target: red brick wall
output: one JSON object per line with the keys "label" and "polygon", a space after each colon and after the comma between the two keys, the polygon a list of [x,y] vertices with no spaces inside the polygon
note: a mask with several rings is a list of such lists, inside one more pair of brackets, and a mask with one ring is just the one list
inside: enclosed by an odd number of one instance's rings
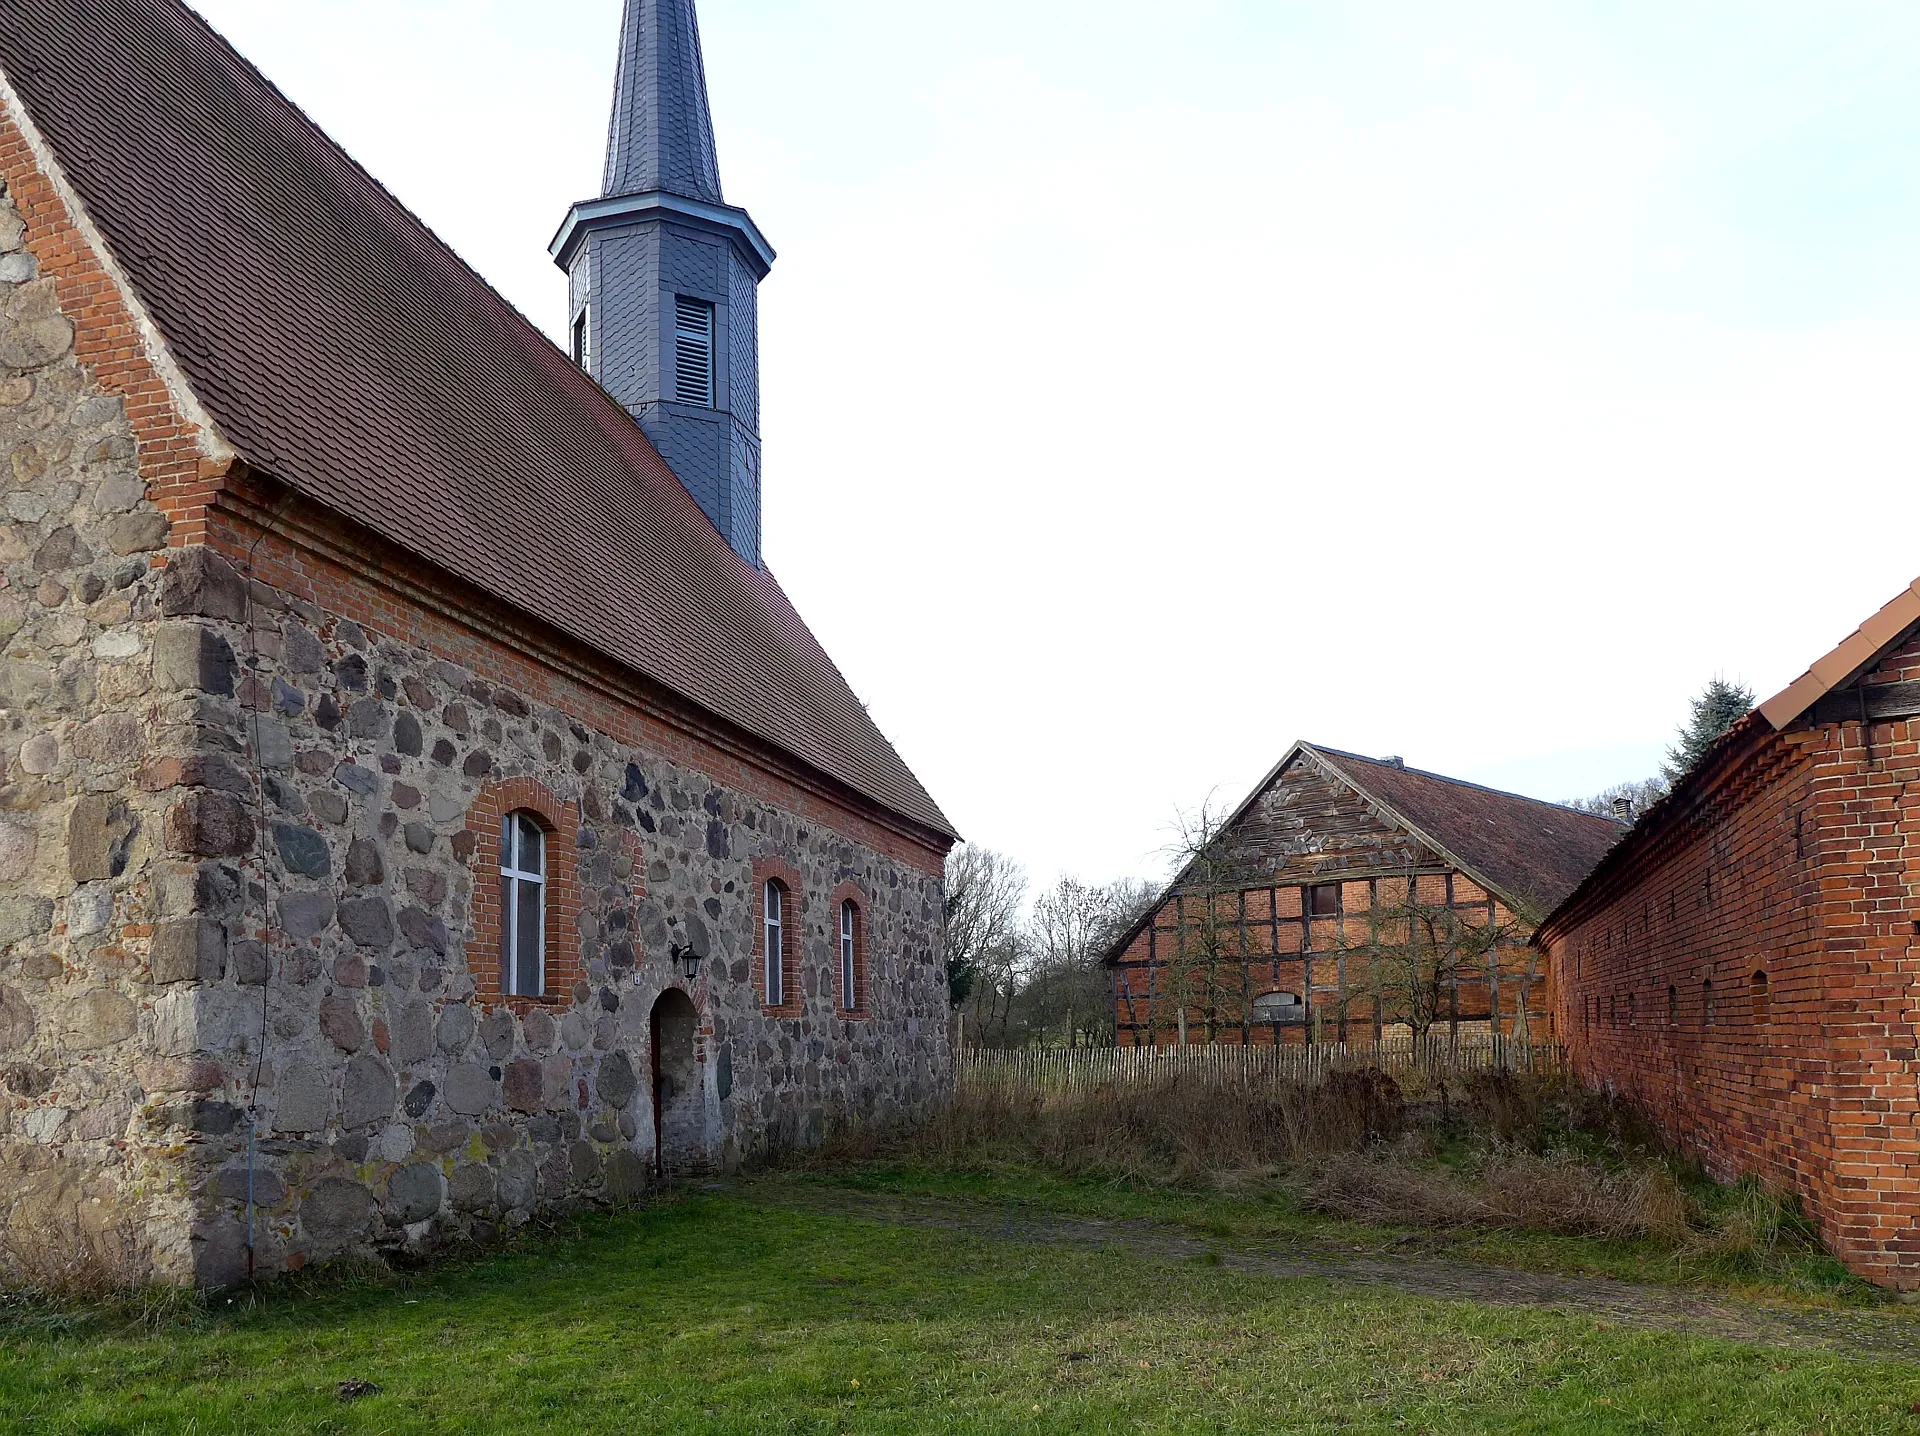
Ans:
{"label": "red brick wall", "polygon": [[[1856,1271],[1903,1287],[1920,1286],[1920,1164],[1912,943],[1920,900],[1920,849],[1911,842],[1920,812],[1920,720],[1873,724],[1871,759],[1858,722],[1755,732],[1682,789],[1672,810],[1540,936],[1560,979],[1557,1014],[1573,1063],[1586,1080],[1629,1096],[1722,1179],[1753,1173],[1775,1188],[1798,1192],[1829,1243]],[[1918,645],[1883,664],[1876,681],[1908,676],[1920,662]]]}

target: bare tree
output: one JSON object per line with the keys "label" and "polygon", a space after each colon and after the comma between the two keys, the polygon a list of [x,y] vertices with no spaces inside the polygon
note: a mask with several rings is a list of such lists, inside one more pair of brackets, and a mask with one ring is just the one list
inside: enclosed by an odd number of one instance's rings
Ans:
{"label": "bare tree", "polygon": [[[1416,1039],[1424,1038],[1436,1024],[1451,1019],[1461,985],[1490,983],[1504,951],[1523,946],[1531,926],[1490,896],[1478,902],[1453,902],[1443,877],[1381,879],[1363,929],[1351,922],[1341,940],[1344,951],[1363,960],[1365,988],[1369,990],[1381,1021],[1406,1024]],[[1361,995],[1360,982],[1341,994],[1342,1005]]]}
{"label": "bare tree", "polygon": [[[1181,1046],[1188,1042],[1188,1009],[1198,1003],[1207,1043],[1216,1041],[1224,1019],[1239,1022],[1244,1042],[1248,1030],[1238,1015],[1247,1011],[1251,998],[1251,972],[1243,938],[1242,895],[1249,879],[1246,862],[1232,851],[1225,838],[1229,813],[1210,796],[1197,810],[1177,812],[1169,851],[1179,866],[1173,893],[1176,921],[1173,948],[1163,967],[1165,996],[1172,1005]],[[1233,1018],[1225,1019],[1220,1007],[1223,972],[1238,979],[1224,990],[1235,999]],[[1149,1041],[1158,1042],[1160,1002],[1149,1006]]]}
{"label": "bare tree", "polygon": [[1005,1040],[1008,1018],[1017,989],[1025,950],[1020,918],[1027,891],[1026,873],[1019,863],[991,850],[966,843],[951,850],[946,862],[945,956],[952,1002],[976,1041]]}
{"label": "bare tree", "polygon": [[1064,876],[1036,900],[1029,930],[1030,967],[1021,999],[1021,1023],[1030,1041],[1064,1040],[1067,1046],[1110,1045],[1114,1038],[1114,1003],[1110,982],[1100,960],[1107,946],[1151,904],[1157,894],[1145,881],[1124,879],[1104,886],[1092,886]]}
{"label": "bare tree", "polygon": [[1606,817],[1625,817],[1630,821],[1665,796],[1669,789],[1665,778],[1654,777],[1649,779],[1616,783],[1587,798],[1563,800],[1562,806]]}

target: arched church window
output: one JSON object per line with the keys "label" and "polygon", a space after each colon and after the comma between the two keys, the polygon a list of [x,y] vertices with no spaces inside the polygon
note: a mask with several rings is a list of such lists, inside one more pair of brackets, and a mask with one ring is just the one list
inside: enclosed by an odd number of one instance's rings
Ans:
{"label": "arched church window", "polygon": [[765,1002],[770,1008],[784,1005],[785,903],[786,889],[778,880],[768,880],[765,885],[763,900],[763,963]]}
{"label": "arched church window", "polygon": [[844,1010],[853,1011],[861,1006],[857,965],[860,914],[857,904],[850,898],[840,904],[840,932],[839,937],[841,1005]]}
{"label": "arched church window", "polygon": [[509,995],[538,996],[544,993],[545,961],[545,831],[534,813],[519,809],[503,817],[500,847],[502,962],[502,991]]}

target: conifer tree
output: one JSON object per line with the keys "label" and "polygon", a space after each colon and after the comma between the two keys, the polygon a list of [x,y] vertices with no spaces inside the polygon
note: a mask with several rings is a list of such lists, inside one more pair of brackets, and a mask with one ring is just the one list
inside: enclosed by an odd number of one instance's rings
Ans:
{"label": "conifer tree", "polygon": [[1716,676],[1700,694],[1691,701],[1689,720],[1679,731],[1675,745],[1669,749],[1663,774],[1669,784],[1677,783],[1694,765],[1714,742],[1752,709],[1755,702],[1755,693],[1745,686]]}

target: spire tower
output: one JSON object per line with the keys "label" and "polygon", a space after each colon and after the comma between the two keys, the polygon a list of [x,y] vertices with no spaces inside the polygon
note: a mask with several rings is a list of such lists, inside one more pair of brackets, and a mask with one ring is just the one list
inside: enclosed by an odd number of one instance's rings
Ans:
{"label": "spire tower", "polygon": [[775,255],[745,210],[724,204],[693,0],[625,0],[601,198],[574,204],[549,249],[569,278],[569,333],[574,359],[629,411],[726,540],[749,564],[760,564],[760,443],[758,425],[757,288]]}

